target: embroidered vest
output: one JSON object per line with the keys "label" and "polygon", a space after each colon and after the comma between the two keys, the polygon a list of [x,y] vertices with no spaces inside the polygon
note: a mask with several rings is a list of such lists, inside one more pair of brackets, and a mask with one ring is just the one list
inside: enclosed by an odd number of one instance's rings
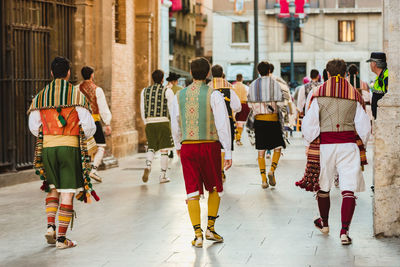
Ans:
{"label": "embroidered vest", "polygon": [[213,89],[204,83],[195,82],[177,93],[180,115],[180,123],[182,134],[182,141],[207,141],[205,140],[215,141],[219,140],[210,103],[210,99]]}
{"label": "embroidered vest", "polygon": [[69,107],[67,108],[62,108],[60,113],[64,118],[66,122],[65,126],[63,127],[60,125],[57,119],[59,114],[55,108],[48,109],[44,109],[40,110],[40,112],[43,128],[43,135],[55,135],[74,136],[78,136],[80,127],[79,126],[79,119],[78,114],[75,107]]}
{"label": "embroidered vest", "polygon": [[99,114],[99,110],[97,102],[96,91],[97,87],[93,82],[89,81],[83,81],[79,86],[80,91],[82,92],[89,101],[92,110],[92,114]]}
{"label": "embroidered vest", "polygon": [[320,117],[320,132],[334,132],[355,131],[355,125],[354,121],[356,113],[357,106],[357,102],[352,100],[336,98],[328,97],[318,97],[317,99],[320,111],[319,115]]}
{"label": "embroidered vest", "polygon": [[144,102],[145,118],[158,117],[169,117],[168,108],[168,104],[167,99],[165,95],[165,92],[167,88],[165,88],[160,84],[155,84],[144,89]]}
{"label": "embroidered vest", "polygon": [[247,91],[245,85],[241,82],[237,82],[233,87],[235,92],[238,96],[241,102],[247,102]]}

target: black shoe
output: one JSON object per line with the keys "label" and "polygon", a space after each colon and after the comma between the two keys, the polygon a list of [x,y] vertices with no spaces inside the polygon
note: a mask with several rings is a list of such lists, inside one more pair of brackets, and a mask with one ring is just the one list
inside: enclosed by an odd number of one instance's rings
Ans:
{"label": "black shoe", "polygon": [[171,160],[172,159],[174,158],[174,154],[172,150],[171,150],[168,156]]}

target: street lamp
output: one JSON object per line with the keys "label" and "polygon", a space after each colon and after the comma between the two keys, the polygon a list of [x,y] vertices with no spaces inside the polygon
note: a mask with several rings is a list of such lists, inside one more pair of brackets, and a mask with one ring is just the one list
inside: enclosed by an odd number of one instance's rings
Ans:
{"label": "street lamp", "polygon": [[294,75],[294,61],[293,57],[294,51],[294,34],[295,30],[299,27],[303,27],[303,25],[308,19],[308,15],[310,11],[310,6],[307,0],[305,2],[304,7],[303,5],[304,10],[304,14],[296,14],[296,7],[295,0],[287,0],[289,7],[289,17],[281,17],[281,10],[279,0],[276,0],[274,7],[274,12],[276,17],[279,22],[287,26],[290,31],[291,58],[290,67],[290,87],[293,88],[295,84]]}

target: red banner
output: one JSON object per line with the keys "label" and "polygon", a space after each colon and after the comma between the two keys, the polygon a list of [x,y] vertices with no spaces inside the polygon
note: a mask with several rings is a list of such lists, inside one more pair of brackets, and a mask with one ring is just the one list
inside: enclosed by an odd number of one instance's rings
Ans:
{"label": "red banner", "polygon": [[182,10],[182,0],[171,0],[172,4],[171,9],[172,12],[174,12]]}
{"label": "red banner", "polygon": [[[280,4],[281,8],[280,17],[285,17],[289,16],[289,4],[287,0],[280,0]],[[296,9],[295,13],[297,14],[304,13],[304,5],[306,1],[307,0],[295,0]],[[307,1],[308,3],[308,0]]]}

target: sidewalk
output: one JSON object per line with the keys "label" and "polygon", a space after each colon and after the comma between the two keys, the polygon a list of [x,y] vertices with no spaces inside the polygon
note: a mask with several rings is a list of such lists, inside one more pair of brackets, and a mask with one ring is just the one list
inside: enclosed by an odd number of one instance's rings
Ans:
{"label": "sidewalk", "polygon": [[[373,237],[372,224],[372,194],[369,188],[372,178],[372,148],[369,149],[369,162],[365,174],[367,191],[358,194],[357,205],[350,232],[354,244],[347,247],[342,246],[339,239],[341,198],[339,190],[332,189],[330,221],[331,234],[324,237],[313,225],[313,219],[319,214],[313,193],[306,192],[294,186],[294,182],[302,176],[305,166],[304,146],[300,137],[291,139],[291,145],[286,149],[276,172],[277,180],[276,189],[262,190],[255,151],[244,135],[244,147],[237,147],[233,155],[234,166],[227,173],[227,181],[215,230],[224,237],[225,243],[216,244],[206,241],[202,249],[193,248],[190,243],[194,236],[185,204],[186,197],[180,164],[176,157],[170,162],[169,178],[173,181],[163,185],[158,184],[159,156],[155,159],[149,182],[144,185],[141,180],[142,168],[144,164],[144,154],[139,154],[119,161],[119,167],[100,172],[104,179],[103,184],[93,184],[102,201],[89,205],[75,201],[77,216],[73,230],[68,232],[70,238],[79,242],[76,248],[61,251],[47,245],[43,236],[45,232],[44,194],[39,190],[40,181],[0,188],[0,249],[0,266],[347,266],[400,266],[400,239],[377,239]],[[207,202],[206,198],[201,201],[203,229],[206,227]]]}

